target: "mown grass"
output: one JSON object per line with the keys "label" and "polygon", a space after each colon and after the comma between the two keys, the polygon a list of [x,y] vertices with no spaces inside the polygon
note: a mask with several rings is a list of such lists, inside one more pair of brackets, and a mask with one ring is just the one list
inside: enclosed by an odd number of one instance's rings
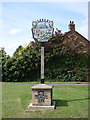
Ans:
{"label": "mown grass", "polygon": [[0,83],[0,120],[1,120],[2,116],[2,85]]}
{"label": "mown grass", "polygon": [[2,117],[5,118],[88,118],[88,86],[82,85],[77,86],[61,85],[55,85],[53,89],[53,99],[56,103],[56,109],[52,111],[48,110],[44,111],[31,111],[27,112],[25,111],[30,103],[31,103],[32,96],[32,92],[31,89],[32,85],[19,85],[7,84],[9,85],[3,84],[2,87]]}

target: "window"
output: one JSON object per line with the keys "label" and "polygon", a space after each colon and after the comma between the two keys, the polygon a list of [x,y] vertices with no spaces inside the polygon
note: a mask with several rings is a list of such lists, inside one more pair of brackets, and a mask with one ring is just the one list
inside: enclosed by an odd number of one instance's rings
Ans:
{"label": "window", "polygon": [[70,38],[72,40],[76,40],[78,38],[75,34],[71,34],[71,35],[67,37]]}
{"label": "window", "polygon": [[85,44],[82,42],[81,42],[79,44],[81,47],[85,47]]}

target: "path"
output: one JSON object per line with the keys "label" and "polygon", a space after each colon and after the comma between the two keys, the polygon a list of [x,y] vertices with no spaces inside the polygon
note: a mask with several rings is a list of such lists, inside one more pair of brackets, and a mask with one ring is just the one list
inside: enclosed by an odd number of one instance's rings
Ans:
{"label": "path", "polygon": [[[45,83],[48,85],[90,85],[90,83],[81,83],[77,82],[79,83]],[[23,85],[21,84],[26,85],[35,85],[40,83],[8,83],[10,82],[6,83],[2,82],[4,83],[0,83],[1,84],[12,84]]]}

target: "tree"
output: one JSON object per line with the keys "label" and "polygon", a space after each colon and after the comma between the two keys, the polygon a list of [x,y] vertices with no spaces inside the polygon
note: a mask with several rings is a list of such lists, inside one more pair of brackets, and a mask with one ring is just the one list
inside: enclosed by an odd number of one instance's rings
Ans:
{"label": "tree", "polygon": [[[51,39],[49,39],[48,43],[45,44],[45,79],[49,81],[49,80],[58,81],[87,81],[87,75],[88,71],[87,66],[88,55],[84,53],[82,54],[77,52],[79,51],[75,48],[73,48],[72,43],[71,41],[65,41],[64,37],[60,30],[57,29],[57,30]],[[3,51],[3,56],[5,56],[1,59],[3,59],[3,71],[2,75],[3,77],[3,81],[11,81],[15,82],[30,81],[38,81],[40,78],[40,73],[41,55],[41,46],[36,40],[35,42],[31,42],[28,46],[24,47],[20,46],[18,47],[11,58],[6,55],[5,51]]]}
{"label": "tree", "polygon": [[2,71],[2,81],[5,81],[6,77],[7,70],[5,65],[6,63],[10,58],[9,54],[8,56],[6,52],[5,53],[5,48],[1,48],[0,52],[1,54],[0,59],[1,57],[1,64],[0,65],[3,67],[0,67]]}

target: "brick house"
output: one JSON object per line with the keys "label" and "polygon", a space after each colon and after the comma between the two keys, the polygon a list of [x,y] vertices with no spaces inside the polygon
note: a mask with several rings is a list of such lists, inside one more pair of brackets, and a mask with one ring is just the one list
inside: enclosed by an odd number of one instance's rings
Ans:
{"label": "brick house", "polygon": [[76,48],[75,47],[80,49],[80,51],[84,52],[88,52],[89,54],[90,42],[89,40],[88,40],[83,36],[75,30],[75,26],[74,21],[70,21],[69,26],[68,24],[69,28],[69,31],[64,33],[63,36],[65,41],[69,41],[73,44],[71,44],[72,48]]}

